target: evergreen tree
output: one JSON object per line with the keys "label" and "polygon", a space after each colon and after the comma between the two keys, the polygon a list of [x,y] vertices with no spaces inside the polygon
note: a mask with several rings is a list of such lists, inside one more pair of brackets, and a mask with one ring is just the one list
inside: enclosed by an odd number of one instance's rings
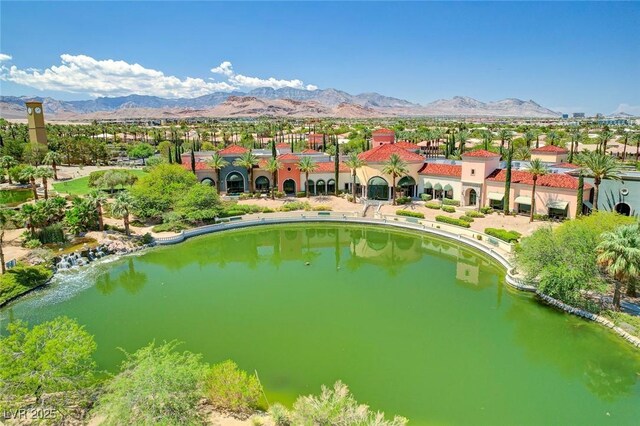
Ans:
{"label": "evergreen tree", "polygon": [[507,157],[506,161],[507,161],[506,173],[505,186],[504,203],[503,208],[505,214],[509,214],[510,210],[509,208],[510,202],[510,195],[511,175],[512,167],[513,147],[511,144],[507,149]]}

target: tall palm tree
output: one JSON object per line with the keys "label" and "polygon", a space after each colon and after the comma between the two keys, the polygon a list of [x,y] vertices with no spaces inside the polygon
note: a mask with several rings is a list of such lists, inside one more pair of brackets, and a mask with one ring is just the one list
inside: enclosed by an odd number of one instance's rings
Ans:
{"label": "tall palm tree", "polygon": [[399,155],[394,153],[389,158],[384,164],[382,171],[384,173],[392,176],[393,205],[396,205],[396,198],[397,193],[396,188],[396,178],[408,174],[409,172],[407,165],[405,161],[401,159]]}
{"label": "tall palm tree", "polygon": [[485,150],[489,150],[489,148],[492,142],[493,138],[493,134],[488,130],[484,130],[483,132],[482,130],[483,149]]}
{"label": "tall palm tree", "polygon": [[120,192],[117,196],[114,202],[111,207],[111,211],[118,216],[122,216],[124,224],[126,236],[130,236],[129,217],[134,205],[134,200],[132,196],[126,192]]}
{"label": "tall palm tree", "polygon": [[300,171],[305,173],[305,195],[308,199],[309,195],[308,186],[309,177],[309,173],[315,171],[318,166],[316,162],[310,157],[305,156],[300,159],[298,163],[298,167]]}
{"label": "tall palm tree", "polygon": [[593,151],[582,154],[579,161],[585,175],[594,178],[594,203],[593,201],[594,210],[598,211],[598,205],[599,187],[603,179],[620,180],[620,168],[614,157]]}
{"label": "tall palm tree", "polygon": [[357,169],[362,167],[366,165],[366,162],[358,157],[358,155],[356,152],[352,152],[349,156],[345,162],[345,165],[351,169],[352,179],[352,202],[356,204],[356,173]]}
{"label": "tall palm tree", "polygon": [[609,130],[603,130],[600,135],[599,138],[599,147],[598,151],[602,153],[606,153],[607,145],[610,138],[611,140],[612,134]]}
{"label": "tall palm tree", "polygon": [[466,143],[469,138],[469,132],[465,130],[462,131],[458,133],[458,138],[459,146],[458,150],[462,155],[465,151]]}
{"label": "tall palm tree", "polygon": [[632,139],[633,141],[636,146],[636,155],[635,153],[636,158],[636,162],[640,161],[640,132],[633,134]]}
{"label": "tall palm tree", "polygon": [[568,162],[573,164],[573,160],[574,154],[577,150],[579,144],[582,139],[582,133],[581,133],[579,128],[576,127],[571,133],[571,148],[569,154]]}
{"label": "tall palm tree", "polygon": [[536,138],[535,132],[532,130],[528,130],[524,133],[523,137],[526,143],[527,148],[530,148],[532,143]]}
{"label": "tall palm tree", "polygon": [[229,162],[224,159],[217,151],[212,155],[212,159],[207,162],[207,165],[216,172],[216,188],[219,194],[221,187],[220,182],[221,176],[220,174],[222,169],[228,166]]}
{"label": "tall palm tree", "polygon": [[546,145],[551,145],[555,146],[559,144],[558,143],[560,139],[560,135],[555,131],[551,131],[547,134],[546,139]]}
{"label": "tall palm tree", "polygon": [[55,151],[48,151],[43,160],[43,163],[51,166],[53,170],[54,174],[54,179],[58,181],[57,172],[57,167],[60,163],[62,159],[62,155],[59,153]]}
{"label": "tall palm tree", "polygon": [[512,170],[513,146],[509,146],[507,149],[506,166],[505,186],[505,190],[503,202],[503,210],[505,215],[510,213],[510,191]]}
{"label": "tall palm tree", "polygon": [[258,158],[250,151],[248,151],[243,154],[237,159],[235,160],[233,164],[238,167],[246,168],[249,176],[249,192],[252,193],[254,192],[253,187],[254,186],[253,179],[253,170],[254,166],[258,164]]}
{"label": "tall palm tree", "polygon": [[91,206],[97,211],[98,215],[99,230],[102,231],[104,230],[103,214],[103,206],[107,198],[103,191],[93,190],[85,197]]}
{"label": "tall palm tree", "polygon": [[548,171],[548,170],[544,163],[539,159],[535,159],[530,162],[529,168],[528,166],[527,171],[531,173],[533,181],[531,200],[530,222],[534,222],[533,221],[535,210],[535,202],[536,188],[538,177],[545,175]]}
{"label": "tall palm tree", "polygon": [[48,198],[48,179],[53,178],[54,174],[52,170],[48,167],[42,167],[42,166],[36,168],[36,176],[42,180],[42,185],[44,189],[44,197],[46,201]]}
{"label": "tall palm tree", "polygon": [[282,163],[273,157],[268,160],[266,165],[266,169],[271,173],[272,178],[272,182],[271,195],[272,199],[275,199],[275,190],[276,192],[278,181],[277,183],[278,175],[277,177],[278,172],[282,167]]}
{"label": "tall palm tree", "polygon": [[627,148],[630,136],[628,132],[623,129],[622,128],[619,132],[620,137],[623,141],[624,145],[622,156],[622,161],[624,162],[626,158]]}
{"label": "tall palm tree", "polygon": [[25,166],[20,174],[20,178],[29,181],[31,186],[35,201],[38,200],[38,196],[36,188],[36,184],[37,172],[36,168],[33,166],[27,165],[29,166]]}
{"label": "tall palm tree", "polygon": [[11,156],[10,155],[7,155],[0,157],[0,167],[5,170],[6,170],[7,175],[9,184],[13,184],[11,176],[9,172],[10,169],[18,164],[16,160]]}
{"label": "tall palm tree", "polygon": [[620,310],[620,288],[623,283],[627,283],[627,290],[629,294],[635,295],[635,281],[640,278],[640,224],[636,223],[631,225],[621,226],[610,232],[605,233],[601,236],[602,240],[597,249],[598,255],[597,260],[599,265],[615,280],[614,287],[613,305],[615,310]]}
{"label": "tall palm tree", "polygon": [[499,130],[498,137],[499,137],[501,141],[500,148],[500,154],[502,155],[504,147],[506,141],[510,140],[512,136],[512,131],[505,128]]}

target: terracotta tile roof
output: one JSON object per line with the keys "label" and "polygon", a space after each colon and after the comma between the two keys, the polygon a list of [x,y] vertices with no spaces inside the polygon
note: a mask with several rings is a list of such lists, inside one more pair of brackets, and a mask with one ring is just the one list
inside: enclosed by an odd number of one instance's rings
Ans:
{"label": "terracotta tile roof", "polygon": [[397,154],[402,159],[407,162],[412,162],[412,163],[425,161],[424,160],[423,156],[406,150],[394,144],[384,144],[359,154],[358,157],[363,160],[369,163],[381,163],[387,161],[392,154]]}
{"label": "terracotta tile roof", "polygon": [[290,153],[286,153],[286,154],[279,155],[277,158],[281,161],[299,161],[300,157],[294,154]]}
{"label": "terracotta tile roof", "polygon": [[581,167],[577,165],[572,163],[561,162],[561,163],[554,164],[550,167],[557,168],[577,169]]}
{"label": "terracotta tile roof", "polygon": [[[549,187],[571,189],[578,190],[578,178],[562,173],[549,173],[538,178],[537,182],[537,186],[542,187]],[[531,173],[524,171],[512,170],[512,183],[516,183],[528,185],[533,185],[533,181]],[[486,181],[493,181],[504,182],[506,179],[506,169],[496,169],[487,177]],[[592,187],[589,183],[585,183],[584,188],[588,189]]]}
{"label": "terracotta tile roof", "polygon": [[287,143],[278,143],[277,145],[276,143],[276,148],[286,148],[284,149],[288,148],[291,148],[291,145]]}
{"label": "terracotta tile roof", "polygon": [[530,151],[533,153],[568,153],[568,150],[564,148],[552,145],[546,145],[544,146],[539,148],[535,148]]}
{"label": "terracotta tile roof", "polygon": [[481,150],[476,150],[463,153],[461,157],[486,157],[484,158],[500,157],[500,155],[496,153],[485,150],[479,149]]}
{"label": "terracotta tile roof", "polygon": [[258,168],[260,168],[265,169],[268,163],[268,159],[262,158],[258,160]]}
{"label": "terracotta tile roof", "polygon": [[458,165],[452,165],[433,163],[427,163],[417,172],[420,174],[425,175],[444,176],[448,176],[460,178],[462,170],[462,166]]}
{"label": "terracotta tile roof", "polygon": [[420,149],[420,147],[416,144],[406,141],[399,141],[395,143],[398,146],[404,149],[412,151],[416,151]]}
{"label": "terracotta tile roof", "polygon": [[396,133],[393,130],[385,128],[382,128],[372,131],[372,134],[385,133]]}
{"label": "terracotta tile roof", "polygon": [[[206,164],[208,163],[199,161],[201,162],[196,161],[195,166],[196,171],[199,170],[213,170]],[[186,170],[191,171],[191,164],[190,160],[182,163],[181,166]]]}
{"label": "terracotta tile roof", "polygon": [[311,149],[306,149],[300,152],[303,154],[317,154],[321,152]]}
{"label": "terracotta tile roof", "polygon": [[[318,162],[317,165],[318,166],[316,170],[311,173],[333,173],[334,171],[334,163],[335,162],[332,161],[328,162]],[[351,171],[350,170],[344,163],[339,163],[339,172],[343,173],[347,173]]]}
{"label": "terracotta tile roof", "polygon": [[248,149],[238,145],[233,144],[219,151],[220,156],[228,155],[232,155],[243,154],[249,151],[248,150]]}

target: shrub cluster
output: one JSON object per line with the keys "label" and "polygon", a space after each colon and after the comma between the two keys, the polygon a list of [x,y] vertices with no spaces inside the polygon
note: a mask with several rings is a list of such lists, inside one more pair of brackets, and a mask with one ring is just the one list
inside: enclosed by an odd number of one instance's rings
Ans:
{"label": "shrub cluster", "polygon": [[485,216],[484,214],[474,210],[470,210],[465,212],[465,215],[472,218],[484,218]]}
{"label": "shrub cluster", "polygon": [[308,202],[304,201],[305,202],[299,201],[295,201],[293,202],[285,203],[281,208],[280,206],[280,211],[289,212],[289,211],[302,210],[311,210],[311,206]]}
{"label": "shrub cluster", "polygon": [[485,234],[489,235],[509,243],[513,242],[517,242],[521,235],[521,234],[515,231],[511,231],[503,229],[495,228],[485,228]]}
{"label": "shrub cluster", "polygon": [[332,211],[332,207],[327,205],[317,205],[312,208],[313,211]]}
{"label": "shrub cluster", "polygon": [[470,228],[470,223],[466,222],[466,221],[446,216],[439,215],[437,216],[436,217],[436,221],[445,223],[462,227],[466,228]]}
{"label": "shrub cluster", "polygon": [[455,207],[447,205],[442,205],[441,209],[446,212],[449,213],[455,213]]}
{"label": "shrub cluster", "polygon": [[494,213],[495,210],[491,207],[490,206],[480,207],[480,212],[486,215]]}
{"label": "shrub cluster", "polygon": [[411,197],[405,196],[400,197],[396,198],[396,203],[402,205],[406,204],[410,204],[412,200]]}
{"label": "shrub cluster", "polygon": [[433,202],[433,201],[431,202],[426,202],[425,205],[426,208],[434,209],[438,209],[438,211],[441,207],[441,204],[437,202]]}
{"label": "shrub cluster", "polygon": [[443,198],[442,200],[442,204],[444,205],[455,206],[460,206],[460,201],[446,198]]}
{"label": "shrub cluster", "polygon": [[432,195],[424,193],[422,194],[421,195],[421,200],[426,202],[432,200]]}
{"label": "shrub cluster", "polygon": [[405,210],[397,210],[396,213],[396,215],[412,217],[424,219],[425,217],[423,213]]}
{"label": "shrub cluster", "polygon": [[463,215],[458,218],[461,220],[469,223],[474,222],[474,219],[472,217],[465,215]]}

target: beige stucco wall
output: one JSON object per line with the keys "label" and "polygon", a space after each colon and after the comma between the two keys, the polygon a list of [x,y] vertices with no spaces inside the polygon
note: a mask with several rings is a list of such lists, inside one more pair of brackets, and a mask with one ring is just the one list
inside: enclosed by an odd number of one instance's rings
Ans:
{"label": "beige stucco wall", "polygon": [[[465,182],[482,183],[486,177],[499,167],[499,157],[491,158],[480,158],[468,157],[462,161],[462,171],[461,180]],[[476,172],[472,174],[472,169]]]}
{"label": "beige stucco wall", "polygon": [[566,162],[568,157],[568,153],[563,154],[545,153],[546,154],[540,153],[531,153],[531,160],[538,159],[543,162],[550,163],[554,163]]}
{"label": "beige stucco wall", "polygon": [[[384,178],[388,183],[391,188],[392,182],[392,177],[381,172],[384,167],[384,164],[370,163],[356,170],[356,174],[362,185],[366,185],[371,178],[378,176]],[[417,172],[422,167],[423,163],[408,163],[407,167],[409,171],[408,175],[412,177],[416,182],[419,185],[420,178]],[[402,178],[398,177],[396,180],[396,184]]]}
{"label": "beige stucco wall", "polygon": [[425,189],[426,182],[430,182],[433,188],[438,183],[444,188],[448,183],[453,189],[453,200],[461,200],[462,192],[462,184],[459,178],[452,177],[429,175],[420,175],[420,178],[418,182],[418,190],[419,194],[424,193]]}

